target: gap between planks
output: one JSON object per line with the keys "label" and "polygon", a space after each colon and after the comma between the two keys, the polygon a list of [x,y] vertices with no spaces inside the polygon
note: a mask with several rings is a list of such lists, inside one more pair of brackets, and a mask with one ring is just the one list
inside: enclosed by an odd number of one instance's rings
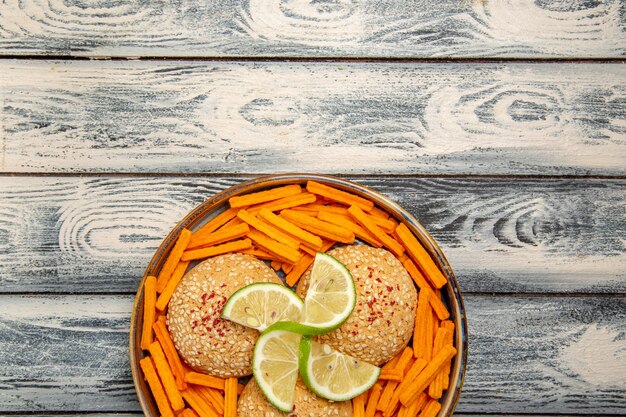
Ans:
{"label": "gap between planks", "polygon": [[[305,174],[324,175],[349,179],[413,179],[438,179],[508,179],[531,180],[553,180],[582,179],[619,180],[626,179],[626,175],[609,175],[595,174],[591,175],[571,174],[556,175],[552,174],[479,174],[439,173],[435,174],[421,173],[378,174],[358,173],[328,173],[298,172],[298,174]],[[213,172],[135,172],[105,171],[101,172],[79,171],[72,172],[0,172],[0,178],[5,177],[60,177],[99,178],[103,177],[130,178],[152,177],[161,178],[174,178],[178,177],[185,178],[193,177],[206,178],[234,178],[246,180],[277,174],[273,172],[239,173]],[[289,174],[282,172],[278,175],[284,175]]]}
{"label": "gap between planks", "polygon": [[[622,299],[626,298],[626,293],[601,293],[581,292],[577,293],[555,292],[528,292],[520,291],[514,292],[510,291],[498,292],[470,291],[463,291],[461,295],[465,297],[479,296],[484,297],[499,297],[522,298],[590,298],[588,297],[611,299]],[[51,297],[74,296],[132,296],[136,295],[136,291],[119,291],[115,292],[95,291],[34,291],[9,292],[0,291],[0,297],[5,296]]]}
{"label": "gap between planks", "polygon": [[49,55],[51,54],[40,55],[0,54],[0,60],[55,60],[78,61],[157,61],[161,62],[190,61],[215,62],[297,62],[352,63],[487,63],[619,63],[626,63],[626,59],[617,57],[604,57],[600,58],[582,57],[571,58],[565,57],[538,57],[534,58],[518,57],[491,58],[473,57],[464,57],[460,58],[448,57],[439,58],[435,57],[425,58],[403,57],[376,57],[346,56],[342,57],[324,56],[319,57],[303,56],[284,57],[278,56],[207,56],[203,57],[191,56],[103,56]]}

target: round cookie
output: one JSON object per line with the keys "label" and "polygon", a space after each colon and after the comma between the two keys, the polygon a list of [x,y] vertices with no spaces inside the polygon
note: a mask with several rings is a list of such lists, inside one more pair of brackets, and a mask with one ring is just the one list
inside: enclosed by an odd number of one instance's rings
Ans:
{"label": "round cookie", "polygon": [[294,399],[294,410],[290,413],[284,413],[272,406],[267,400],[256,382],[253,377],[246,385],[238,400],[237,417],[317,417],[325,416],[342,417],[353,417],[351,401],[337,402],[333,402],[320,398],[307,389],[303,382],[299,379],[297,380]]}
{"label": "round cookie", "polygon": [[174,343],[183,360],[195,370],[219,377],[240,377],[252,374],[252,357],[254,346],[259,334],[256,330],[220,318],[224,303],[236,290],[255,282],[269,282],[282,283],[273,270],[260,260],[248,255],[235,253],[210,258],[200,263],[187,273],[178,285],[170,300],[167,316],[167,324]]}
{"label": "round cookie", "polygon": [[[336,248],[327,252],[347,267],[354,279],[357,295],[357,302],[354,310],[346,322],[337,329],[327,334],[318,336],[318,341],[329,345],[338,350],[359,359],[375,365],[380,365],[390,360],[406,346],[413,333],[417,301],[417,291],[408,273],[399,260],[387,250],[363,245],[351,245]],[[300,280],[297,291],[300,296],[305,296],[310,276],[310,268]]]}

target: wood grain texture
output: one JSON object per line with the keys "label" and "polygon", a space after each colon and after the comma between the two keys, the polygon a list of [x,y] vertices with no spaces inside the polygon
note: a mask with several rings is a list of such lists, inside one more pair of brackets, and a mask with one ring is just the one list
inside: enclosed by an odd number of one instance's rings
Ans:
{"label": "wood grain texture", "polygon": [[618,57],[624,56],[625,44],[624,32],[625,22],[623,3],[618,0],[596,1],[539,2],[530,0],[469,1],[375,1],[249,0],[244,2],[233,0],[199,3],[135,0],[121,3],[109,0],[87,3],[78,1],[44,0],[22,1],[8,0],[0,8],[0,54],[67,54],[85,56],[276,56],[353,57]]}
{"label": "wood grain texture", "polygon": [[0,141],[4,142],[3,172],[295,172],[415,174],[593,174],[626,175],[626,67],[620,64],[441,63],[437,64],[364,63],[314,63],[138,62],[34,61],[8,60],[0,62],[0,96],[2,100]]}
{"label": "wood grain texture", "polygon": [[[468,296],[466,300],[470,339],[469,364],[458,412],[525,413],[531,406],[533,413],[621,414],[626,412],[626,299],[586,298],[502,297]],[[5,296],[0,296],[0,410],[6,412],[29,411],[138,411],[128,360],[127,329],[132,301],[132,296]]]}
{"label": "wood grain texture", "polygon": [[[626,180],[573,180],[383,178],[357,178],[359,183],[384,193],[417,217],[440,243],[454,270],[464,291],[495,292],[525,292],[626,293],[626,265],[624,199],[626,192]],[[134,291],[155,249],[175,224],[190,210],[215,193],[243,180],[232,178],[163,177],[159,178],[111,177],[84,178],[69,177],[4,177],[0,183],[0,286],[4,292],[107,292]]]}

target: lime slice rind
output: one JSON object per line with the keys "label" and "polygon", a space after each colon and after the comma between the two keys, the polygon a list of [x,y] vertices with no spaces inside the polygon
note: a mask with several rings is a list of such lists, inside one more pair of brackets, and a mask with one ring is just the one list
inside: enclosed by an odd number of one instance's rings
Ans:
{"label": "lime slice rind", "polygon": [[326,329],[322,329],[297,322],[289,321],[282,321],[273,324],[272,327],[274,329],[287,331],[295,333],[302,335],[319,335],[327,333],[329,331]]}
{"label": "lime slice rind", "polygon": [[232,321],[241,325],[263,331],[276,321],[287,320],[298,320],[302,314],[304,303],[292,290],[280,284],[274,283],[254,283],[240,289],[231,295],[224,306],[221,314],[222,318]]}
{"label": "lime slice rind", "polygon": [[310,336],[303,336],[300,342],[299,362],[300,374],[305,385],[318,396],[333,401],[345,401],[353,398],[368,390],[378,379],[380,372],[380,368],[334,350],[327,345],[322,344],[312,341]]}

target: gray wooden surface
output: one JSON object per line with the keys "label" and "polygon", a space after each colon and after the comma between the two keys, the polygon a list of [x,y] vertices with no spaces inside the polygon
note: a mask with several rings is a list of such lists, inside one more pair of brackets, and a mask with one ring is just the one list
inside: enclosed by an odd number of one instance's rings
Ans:
{"label": "gray wooden surface", "polygon": [[333,173],[455,174],[624,175],[626,119],[623,109],[626,102],[626,68],[622,64],[590,63],[399,63],[243,62],[105,62],[8,60],[0,62],[0,92],[4,97],[4,162],[0,167],[4,172],[239,172],[262,173],[303,171]]}
{"label": "gray wooden surface", "polygon": [[121,3],[111,0],[93,2],[75,2],[51,1],[6,1],[0,13],[0,52],[7,54],[103,56],[115,56],[330,57],[591,57],[624,57],[624,3],[617,0],[593,1],[472,0],[360,1],[226,0],[203,2],[133,0]]}
{"label": "gray wooden surface", "polygon": [[[459,277],[462,290],[474,292],[575,293],[626,293],[626,256],[622,246],[626,231],[624,215],[624,189],[626,181],[622,179],[531,179],[358,177],[357,181],[387,195],[402,205],[419,219],[440,243],[453,268]],[[247,178],[114,176],[92,178],[27,176],[13,178],[0,185],[0,233],[3,249],[0,255],[0,284],[5,292],[106,292],[134,291],[154,251],[166,234],[184,215],[211,195]]]}
{"label": "gray wooden surface", "polygon": [[128,363],[128,328],[134,293],[151,254],[171,228],[193,207],[221,190],[262,173],[289,172],[329,173],[348,178],[388,195],[415,215],[438,240],[456,273],[466,301],[470,339],[469,365],[458,414],[467,417],[626,416],[626,72],[624,68],[626,12],[623,1],[493,0],[396,1],[220,0],[210,2],[10,0],[0,3],[0,415],[130,416],[140,414]]}

